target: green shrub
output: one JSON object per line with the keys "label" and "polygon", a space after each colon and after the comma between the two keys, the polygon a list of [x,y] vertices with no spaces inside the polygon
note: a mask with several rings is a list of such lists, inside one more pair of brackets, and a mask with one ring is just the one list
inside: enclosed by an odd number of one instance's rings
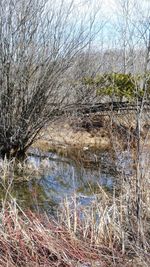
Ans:
{"label": "green shrub", "polygon": [[[108,74],[98,75],[94,77],[85,77],[82,80],[83,85],[87,86],[91,86],[96,88],[97,95],[105,96],[109,96],[121,101],[122,101],[124,97],[126,100],[131,101],[135,100],[137,97],[140,98],[144,95],[144,89],[142,85],[141,87],[141,84],[144,79],[145,78],[141,75],[133,76],[132,74],[114,73],[110,73]],[[150,75],[148,75],[146,80],[147,88],[147,97],[150,93]]]}

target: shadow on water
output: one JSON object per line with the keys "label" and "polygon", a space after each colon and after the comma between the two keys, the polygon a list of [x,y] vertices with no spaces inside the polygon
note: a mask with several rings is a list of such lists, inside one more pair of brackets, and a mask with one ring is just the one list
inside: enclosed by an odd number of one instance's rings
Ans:
{"label": "shadow on water", "polygon": [[[27,162],[35,168],[42,168],[42,173],[37,178],[35,174],[26,181],[19,182],[14,180],[10,188],[9,194],[14,197],[23,208],[29,208],[33,210],[39,211],[44,210],[50,214],[54,213],[58,205],[64,197],[68,197],[72,196],[75,191],[80,203],[87,205],[93,197],[96,194],[100,192],[99,185],[103,186],[107,190],[111,191],[115,182],[115,178],[117,175],[117,171],[111,158],[108,152],[103,152],[98,154],[96,164],[93,163],[90,168],[83,167],[83,164],[78,164],[68,158],[61,157],[56,154],[51,153],[51,154],[46,156],[34,155],[29,155]],[[1,198],[4,199],[5,197],[5,191],[3,186],[0,186],[0,192]]]}

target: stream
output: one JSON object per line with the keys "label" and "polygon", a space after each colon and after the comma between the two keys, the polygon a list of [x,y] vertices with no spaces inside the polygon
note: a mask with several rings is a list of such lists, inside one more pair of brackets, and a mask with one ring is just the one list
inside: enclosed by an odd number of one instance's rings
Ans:
{"label": "stream", "polygon": [[[91,164],[86,165],[80,159],[80,163],[67,157],[60,156],[55,153],[48,153],[45,155],[30,153],[27,159],[27,164],[35,170],[41,170],[40,173],[33,171],[28,179],[17,180],[13,180],[9,189],[7,195],[15,198],[18,204],[25,209],[29,208],[38,212],[45,211],[49,214],[54,214],[59,204],[65,197],[70,198],[74,194],[76,194],[78,201],[81,205],[89,205],[92,200],[100,191],[101,185],[106,190],[111,192],[117,181],[119,172],[126,161],[126,166],[130,161],[128,155],[124,155],[124,159],[122,155],[118,155],[117,165],[110,152],[97,152],[94,154],[88,150],[88,155],[92,156]],[[7,189],[3,182],[1,182],[0,191],[0,195],[1,199],[5,200]],[[132,171],[128,166],[126,175],[131,175]]]}

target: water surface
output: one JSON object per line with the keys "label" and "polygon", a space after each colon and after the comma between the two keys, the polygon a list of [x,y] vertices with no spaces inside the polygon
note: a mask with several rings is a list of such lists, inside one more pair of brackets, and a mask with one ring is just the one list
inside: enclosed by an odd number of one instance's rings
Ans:
{"label": "water surface", "polygon": [[[27,160],[28,164],[33,167],[34,170],[42,170],[37,176],[35,171],[31,173],[27,180],[22,179],[21,182],[13,180],[9,190],[8,194],[15,198],[21,207],[25,208],[29,208],[38,211],[44,210],[49,213],[54,213],[57,207],[64,197],[71,197],[75,192],[79,202],[84,205],[88,205],[93,197],[100,192],[100,185],[106,190],[111,191],[116,182],[116,178],[118,174],[118,171],[112,156],[109,152],[99,152],[94,155],[92,151],[90,156],[94,159],[89,166],[85,166],[80,159],[80,163],[69,158],[61,157],[54,153],[50,153],[44,156],[38,155],[30,155]],[[5,199],[5,191],[6,186],[2,182],[0,189],[1,198]],[[119,155],[118,159],[120,160],[120,165],[125,163],[124,162]],[[129,173],[129,167],[128,170]]]}

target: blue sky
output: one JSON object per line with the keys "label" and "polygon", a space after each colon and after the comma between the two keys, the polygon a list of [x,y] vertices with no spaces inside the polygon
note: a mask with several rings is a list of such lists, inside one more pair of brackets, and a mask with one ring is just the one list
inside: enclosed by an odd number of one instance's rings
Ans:
{"label": "blue sky", "polygon": [[[87,6],[92,5],[92,6],[96,5],[97,6],[101,6],[101,8],[105,16],[114,16],[115,11],[117,10],[120,3],[126,2],[128,1],[134,6],[135,4],[140,6],[141,9],[146,13],[149,8],[150,10],[150,0],[75,0],[76,4],[80,6],[80,9],[86,10]],[[67,0],[69,1],[71,0]]]}
{"label": "blue sky", "polygon": [[[80,25],[80,19],[86,15],[87,17],[87,27],[89,22],[89,16],[96,11],[98,11],[97,16],[95,23],[95,27],[96,31],[100,26],[102,29],[96,37],[94,44],[95,46],[100,47],[103,41],[103,48],[116,47],[121,47],[121,35],[123,32],[123,26],[124,20],[123,18],[121,4],[129,2],[130,4],[130,10],[131,10],[129,19],[131,24],[134,24],[140,21],[144,21],[144,19],[150,17],[150,0],[73,0],[74,4],[72,9],[73,11],[73,17],[70,13],[70,21],[74,21],[75,25]],[[53,0],[57,8],[61,4],[61,0]],[[72,0],[64,0],[66,8],[68,8]],[[136,43],[140,36],[137,36],[133,38]],[[141,47],[141,42],[137,44]],[[139,23],[138,25],[139,28]]]}

